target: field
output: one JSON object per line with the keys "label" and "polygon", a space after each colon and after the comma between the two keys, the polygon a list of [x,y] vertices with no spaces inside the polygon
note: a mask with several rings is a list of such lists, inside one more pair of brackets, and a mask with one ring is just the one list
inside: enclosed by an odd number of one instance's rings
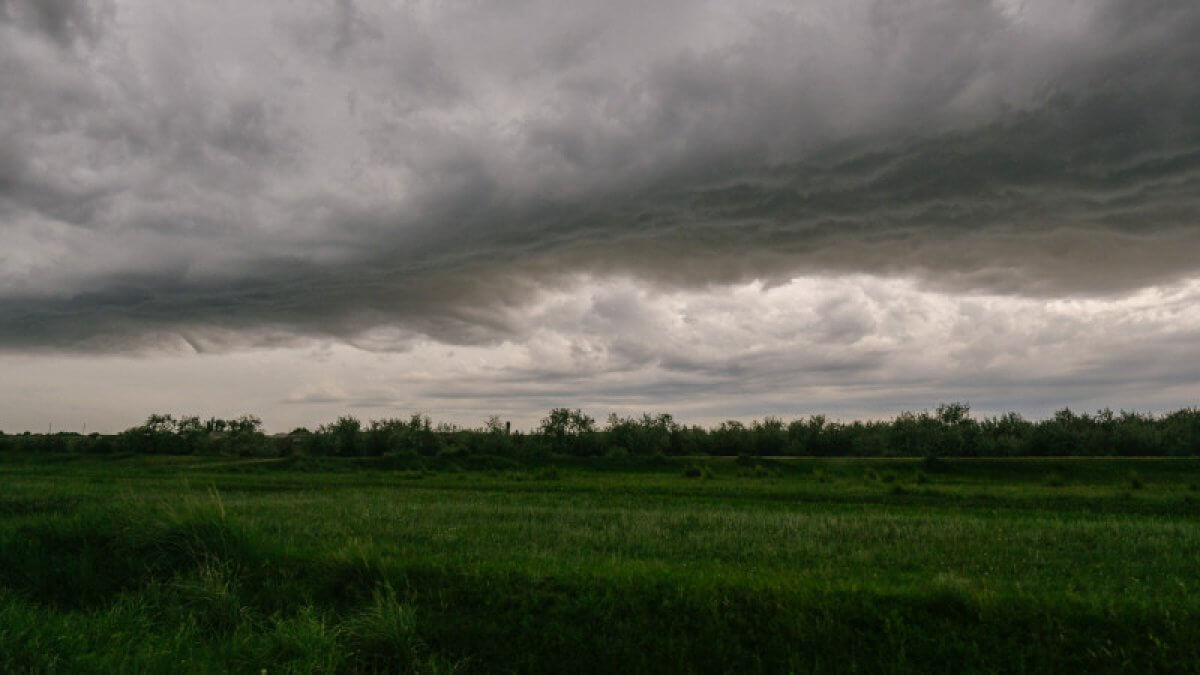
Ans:
{"label": "field", "polygon": [[125,456],[88,458],[66,455],[0,457],[0,672],[338,672],[849,672],[1079,671],[1195,672],[1200,665],[1200,459],[736,460],[729,459],[561,460],[553,464],[403,465],[381,459],[257,459]]}

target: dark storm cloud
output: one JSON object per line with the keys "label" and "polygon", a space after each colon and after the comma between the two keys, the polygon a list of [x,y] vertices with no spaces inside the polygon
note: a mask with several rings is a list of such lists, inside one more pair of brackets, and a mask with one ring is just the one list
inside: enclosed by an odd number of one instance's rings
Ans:
{"label": "dark storm cloud", "polygon": [[[205,351],[324,335],[378,349],[401,348],[417,335],[462,344],[488,343],[529,332],[521,307],[539,291],[575,274],[628,275],[673,288],[827,272],[915,275],[932,287],[1053,297],[1126,291],[1200,272],[1200,79],[1200,8],[1186,0],[1021,3],[920,1],[696,6],[691,3],[523,3],[502,8],[449,3],[431,8],[347,0],[331,3],[2,2],[0,8],[0,298],[0,345],[16,349],[123,351],[165,345]],[[858,340],[874,328],[832,306],[820,330],[829,342]],[[657,359],[632,340],[620,348],[630,361]]]}
{"label": "dark storm cloud", "polygon": [[96,41],[105,22],[111,15],[112,6],[109,2],[82,0],[0,0],[0,21],[15,23],[24,29],[41,33],[62,45],[69,46],[77,40]]}

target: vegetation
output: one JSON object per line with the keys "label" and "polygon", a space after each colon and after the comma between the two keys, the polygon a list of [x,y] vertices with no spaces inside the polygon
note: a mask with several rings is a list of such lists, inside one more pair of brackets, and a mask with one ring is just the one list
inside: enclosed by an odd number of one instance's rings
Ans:
{"label": "vegetation", "polygon": [[[1193,458],[958,459],[726,458],[645,456],[503,461],[495,455],[246,458],[181,456],[44,454],[0,454],[0,672],[777,672],[1080,671],[1195,672],[1200,661],[1200,521],[1200,460]],[[343,438],[368,444],[371,426]]]}
{"label": "vegetation", "polygon": [[818,415],[786,423],[771,417],[747,425],[733,419],[712,428],[680,425],[668,414],[623,418],[611,414],[603,428],[580,410],[552,409],[538,428],[528,433],[514,432],[494,416],[480,429],[463,429],[445,423],[434,425],[429,418],[416,413],[407,419],[360,420],[347,415],[310,433],[306,428],[270,437],[261,433],[261,421],[252,414],[230,421],[189,416],[151,415],[144,424],[116,435],[44,434],[0,435],[0,452],[37,453],[41,452],[252,455],[267,456],[491,456],[525,460],[556,455],[577,457],[734,456],[899,457],[1193,456],[1200,454],[1200,409],[1182,409],[1162,416],[1104,409],[1090,415],[1061,410],[1048,420],[1030,421],[1015,413],[980,419],[972,418],[967,404],[940,404],[934,412],[904,413],[891,420],[839,423]]}

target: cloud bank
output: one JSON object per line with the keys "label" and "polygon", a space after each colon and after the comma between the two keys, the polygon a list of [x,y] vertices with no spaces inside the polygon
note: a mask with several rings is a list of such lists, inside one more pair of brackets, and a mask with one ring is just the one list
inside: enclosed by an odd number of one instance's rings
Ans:
{"label": "cloud bank", "polygon": [[798,276],[863,274],[917,280],[924,289],[1044,298],[1119,296],[1200,274],[1200,78],[1200,7],[1188,0],[811,2],[505,3],[280,2],[87,0],[1,0],[0,10],[0,315],[0,350],[132,353],[149,348],[214,351],[328,338],[378,349],[405,349],[422,340],[465,345],[498,344],[531,331],[530,307],[579,278],[630,278],[668,293],[762,280],[768,288]]}
{"label": "cloud bank", "polygon": [[[374,420],[422,411],[437,419],[477,427],[492,413],[511,420],[517,428],[532,428],[551,406],[572,405],[602,419],[610,413],[672,412],[685,423],[714,424],[727,418],[796,417],[819,413],[847,419],[891,416],[902,410],[932,409],[939,401],[966,400],[979,415],[1015,410],[1032,417],[1047,416],[1066,405],[1078,410],[1114,409],[1169,410],[1195,403],[1200,375],[1200,281],[1157,287],[1119,298],[1046,300],[998,294],[946,294],[922,288],[917,282],[855,275],[807,277],[769,288],[758,282],[696,290],[656,291],[636,279],[588,279],[544,295],[523,310],[528,315],[512,338],[498,343],[463,346],[416,338],[406,351],[371,351],[334,341],[302,347],[241,350],[228,354],[34,358],[0,353],[6,386],[0,392],[1,428],[117,431],[140,422],[150,410],[228,417],[254,411],[276,432],[328,422],[345,413]],[[386,332],[358,338],[391,343]]]}

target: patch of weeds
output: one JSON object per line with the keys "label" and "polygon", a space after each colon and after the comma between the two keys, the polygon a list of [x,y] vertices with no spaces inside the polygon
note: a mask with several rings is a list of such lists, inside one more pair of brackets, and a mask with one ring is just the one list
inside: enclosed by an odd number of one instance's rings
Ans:
{"label": "patch of weeds", "polygon": [[34,497],[17,497],[0,499],[0,516],[21,516],[38,515],[46,513],[63,513],[73,511],[82,500],[78,498],[57,496],[38,496]]}
{"label": "patch of weeds", "polygon": [[560,479],[560,473],[556,466],[551,465],[540,469],[533,475],[536,480],[555,481]]}
{"label": "patch of weeds", "polygon": [[338,631],[335,626],[329,625],[316,609],[311,606],[302,607],[296,615],[286,618],[276,618],[273,622],[262,657],[268,662],[276,664],[287,664],[295,672],[336,672],[343,669],[342,656],[337,644]]}
{"label": "patch of weeds", "polygon": [[756,465],[752,468],[739,471],[737,475],[740,477],[753,478],[764,478],[768,477],[769,473],[767,469],[761,465]]}
{"label": "patch of weeds", "polygon": [[416,613],[412,608],[398,601],[395,591],[389,584],[383,584],[374,591],[372,601],[368,607],[342,624],[351,668],[359,672],[421,672],[427,670],[426,648],[417,631]]}
{"label": "patch of weeds", "polygon": [[248,619],[249,611],[241,602],[237,593],[236,578],[228,562],[212,561],[201,566],[195,573],[180,577],[170,582],[169,587],[171,594],[185,617],[210,634],[230,634]]}

